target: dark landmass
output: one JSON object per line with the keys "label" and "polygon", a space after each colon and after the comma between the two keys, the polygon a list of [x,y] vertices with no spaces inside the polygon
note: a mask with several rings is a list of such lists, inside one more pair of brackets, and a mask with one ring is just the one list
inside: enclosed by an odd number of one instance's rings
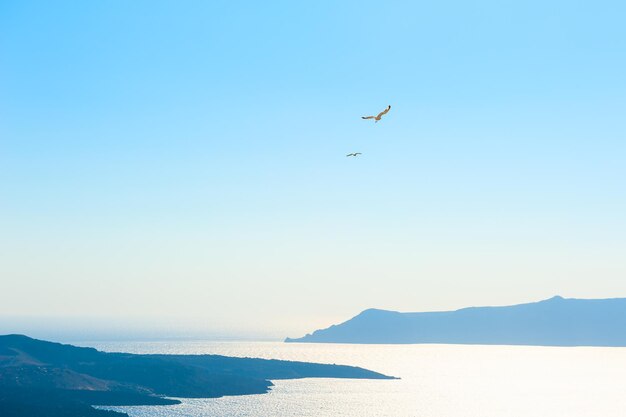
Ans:
{"label": "dark landmass", "polygon": [[8,387],[2,386],[0,389],[0,415],[3,417],[125,417],[129,416],[125,413],[94,409],[88,402],[82,401],[68,394],[58,390],[47,390],[34,388]]}
{"label": "dark landmass", "polygon": [[249,378],[274,380],[308,378],[316,377],[323,378],[381,379],[394,379],[359,367],[330,364],[321,364],[302,362],[248,358],[239,358],[214,355],[154,355],[155,357],[189,366],[199,367],[208,371],[235,377],[245,376]]}
{"label": "dark landmass", "polygon": [[193,398],[212,398],[228,395],[260,394],[268,392],[272,384],[270,379],[286,379],[311,377],[387,379],[391,377],[357,367],[247,358],[236,358],[214,355],[142,355],[122,353],[105,353],[92,348],[85,348],[37,340],[21,335],[0,336],[0,408],[2,417],[120,417],[126,414],[94,409],[91,405],[172,405],[180,402],[166,397]]}
{"label": "dark landmass", "polygon": [[556,296],[550,299],[539,302],[500,307],[472,307],[454,311],[436,312],[406,313],[373,309],[366,310],[350,320],[296,339],[287,338],[285,342],[392,344],[426,343],[459,344],[569,346],[626,346],[626,298],[604,299],[566,299]]}

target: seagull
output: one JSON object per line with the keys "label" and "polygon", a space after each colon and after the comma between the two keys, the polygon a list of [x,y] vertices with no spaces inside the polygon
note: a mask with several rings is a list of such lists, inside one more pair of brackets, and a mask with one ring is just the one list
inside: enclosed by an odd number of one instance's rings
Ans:
{"label": "seagull", "polygon": [[389,105],[386,109],[375,116],[362,116],[362,119],[374,119],[376,123],[381,120],[382,116],[384,115],[390,110],[391,106]]}
{"label": "seagull", "polygon": [[351,153],[346,155],[346,157],[355,157],[362,154],[363,153],[357,152],[355,153]]}

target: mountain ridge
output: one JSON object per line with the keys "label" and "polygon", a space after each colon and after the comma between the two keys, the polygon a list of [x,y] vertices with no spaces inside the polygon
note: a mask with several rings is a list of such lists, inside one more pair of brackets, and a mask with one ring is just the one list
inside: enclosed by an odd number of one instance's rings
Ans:
{"label": "mountain ridge", "polygon": [[285,338],[286,343],[354,343],[393,344],[426,343],[567,346],[626,346],[626,298],[589,299],[564,298],[558,295],[545,300],[508,306],[476,306],[447,311],[402,312],[372,308],[363,311],[345,322],[312,332],[300,338]]}

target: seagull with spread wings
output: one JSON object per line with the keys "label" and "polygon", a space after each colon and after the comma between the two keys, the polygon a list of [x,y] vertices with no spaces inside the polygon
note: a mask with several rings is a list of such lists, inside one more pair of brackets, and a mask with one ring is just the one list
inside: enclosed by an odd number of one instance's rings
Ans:
{"label": "seagull with spread wings", "polygon": [[362,154],[361,152],[354,152],[356,153],[351,153],[346,155],[346,157],[355,157],[359,155],[363,155]]}
{"label": "seagull with spread wings", "polygon": [[362,116],[362,119],[374,119],[376,123],[381,120],[382,116],[386,114],[390,110],[391,106],[389,105],[388,107],[377,115],[375,116]]}

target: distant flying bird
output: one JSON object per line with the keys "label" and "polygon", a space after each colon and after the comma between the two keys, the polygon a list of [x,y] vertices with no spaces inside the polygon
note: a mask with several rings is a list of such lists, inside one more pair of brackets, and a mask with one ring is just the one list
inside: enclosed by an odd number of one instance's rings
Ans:
{"label": "distant flying bird", "polygon": [[362,116],[362,119],[374,119],[376,123],[381,120],[382,116],[384,115],[390,110],[391,106],[389,105],[386,109],[375,116]]}
{"label": "distant flying bird", "polygon": [[355,153],[351,153],[346,155],[346,157],[355,157],[362,154],[363,153],[357,152]]}

